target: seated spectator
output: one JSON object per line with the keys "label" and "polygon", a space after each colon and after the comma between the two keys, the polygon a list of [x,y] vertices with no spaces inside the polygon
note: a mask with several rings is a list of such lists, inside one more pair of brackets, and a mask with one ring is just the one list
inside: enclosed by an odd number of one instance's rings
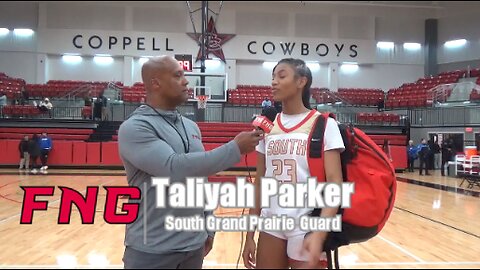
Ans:
{"label": "seated spectator", "polygon": [[0,92],[0,107],[2,106],[6,106],[7,104],[7,98],[4,92],[2,92],[4,91]]}
{"label": "seated spectator", "polygon": [[[46,98],[44,100],[39,103],[37,107],[38,107],[40,111],[44,112],[48,112],[50,118],[52,117],[52,113],[53,105],[49,100],[50,99]],[[34,104],[35,106],[35,103]]]}
{"label": "seated spectator", "polygon": [[271,101],[267,98],[265,98],[265,99],[262,103],[262,107],[263,109],[271,107],[272,105]]}

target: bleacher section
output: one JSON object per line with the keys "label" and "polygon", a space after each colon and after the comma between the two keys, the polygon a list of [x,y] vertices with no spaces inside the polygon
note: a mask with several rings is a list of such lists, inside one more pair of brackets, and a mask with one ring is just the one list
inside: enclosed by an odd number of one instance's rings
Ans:
{"label": "bleacher section", "polygon": [[349,104],[361,106],[376,106],[380,101],[384,100],[385,96],[383,90],[379,89],[371,89],[349,88],[338,88],[338,94],[342,99],[346,100]]}
{"label": "bleacher section", "polygon": [[311,88],[311,94],[313,99],[318,103],[331,103],[336,101],[334,97],[330,93],[329,89],[325,88]]}
{"label": "bleacher section", "polygon": [[261,104],[265,98],[269,98],[272,102],[273,95],[272,97],[271,86],[266,86],[244,85],[238,85],[236,89],[229,89],[228,92],[227,102],[233,105],[261,105]]}
{"label": "bleacher section", "polygon": [[0,127],[0,139],[12,139],[21,140],[26,134],[31,138],[33,134],[39,135],[43,132],[47,132],[52,139],[53,140],[78,140],[83,141],[87,140],[92,132],[93,134],[93,129],[70,129],[48,128],[27,128],[5,127]]}
{"label": "bleacher section", "polygon": [[[391,89],[388,91],[385,103],[385,107],[391,109],[432,106],[433,100],[433,96],[430,91],[433,88],[441,84],[445,84],[456,83],[461,77],[465,75],[465,71],[455,71],[451,72],[444,72],[435,77],[426,78],[422,78],[413,83],[406,83],[395,89]],[[451,94],[451,90],[449,90],[443,101],[445,101]]]}
{"label": "bleacher section", "polygon": [[[134,86],[128,87],[126,86],[120,87],[122,90],[122,99],[124,102],[128,102],[137,103],[142,101],[143,100],[141,99],[146,100],[146,95],[144,87],[144,83],[138,82],[133,85]],[[189,88],[189,98],[192,99],[194,97],[192,88]]]}
{"label": "bleacher section", "polygon": [[470,71],[470,77],[479,77],[480,75],[480,68],[476,68],[478,69],[474,69]]}
{"label": "bleacher section", "polygon": [[[91,92],[90,97],[96,96],[104,90],[106,89],[109,83],[108,82],[84,81],[58,80],[51,80],[44,84],[26,84],[25,88],[29,95],[29,97],[38,98],[46,97],[53,98],[58,97],[62,97],[73,91],[82,87],[89,87],[80,92],[78,96],[81,97],[85,97],[90,89]],[[115,82],[115,85],[119,86],[119,87],[124,85],[120,82]]]}
{"label": "bleacher section", "polygon": [[[318,103],[334,103],[343,100],[349,104],[355,106],[376,106],[384,99],[385,107],[389,109],[410,108],[431,106],[433,101],[433,95],[429,92],[438,85],[456,83],[468,72],[464,70],[457,70],[450,72],[444,72],[435,77],[421,78],[413,83],[405,83],[398,88],[390,89],[386,95],[381,89],[355,88],[341,88],[336,92],[332,92],[326,88],[312,88],[311,91],[312,98]],[[271,86],[249,85],[238,85],[237,89],[229,89],[227,103],[239,106],[259,106],[266,97],[272,101]],[[475,69],[470,71],[470,77],[476,77],[480,76],[480,69]],[[480,93],[473,91],[471,95],[471,100],[480,100]],[[446,100],[451,95],[452,89],[447,91],[446,96],[438,101]],[[478,79],[476,84],[480,84],[480,79]]]}
{"label": "bleacher section", "polygon": [[[325,88],[311,88],[311,94],[313,99],[318,103],[331,103],[341,101],[334,96],[337,95],[350,104],[360,106],[376,106],[380,100],[384,100],[384,92],[380,89],[341,88],[339,89],[338,93],[334,93]],[[245,85],[240,85],[235,89],[228,90],[228,96],[227,103],[234,105],[261,105],[264,99],[268,98],[272,101],[273,98],[271,90],[271,86]]]}
{"label": "bleacher section", "polygon": [[[43,131],[47,131],[54,141],[54,149],[51,154],[50,165],[58,166],[122,166],[118,153],[118,138],[115,134],[112,141],[93,142],[88,140],[94,129],[24,128],[10,128],[0,128],[0,147],[6,151],[0,158],[0,165],[13,165],[18,163],[18,143],[26,133],[30,136],[35,133],[39,134]],[[332,103],[343,100],[354,106],[376,106],[383,98],[388,109],[430,106],[432,101],[428,91],[440,84],[448,84],[458,82],[460,78],[465,77],[466,71],[443,72],[436,77],[422,78],[413,83],[406,83],[396,89],[392,89],[386,94],[380,89],[341,88],[336,92],[332,92],[325,88],[311,88],[312,98],[318,103]],[[25,84],[24,80],[10,77],[0,72],[0,91],[5,93],[9,99],[20,98],[22,89],[25,88],[31,98],[40,97],[61,97],[70,91],[87,86],[93,97],[108,86],[108,82],[62,81],[51,80],[45,84]],[[230,141],[241,131],[251,130],[251,123],[198,123],[202,134],[202,141],[206,150],[210,150]],[[237,106],[260,106],[263,100],[267,98],[272,99],[271,86],[238,85],[237,89],[228,90],[228,103]],[[379,134],[368,134],[381,148],[387,139],[391,157],[396,168],[406,168],[406,155],[405,146],[407,142],[406,135]],[[365,127],[388,127],[397,125],[401,123],[400,115],[386,112],[376,113],[359,112],[356,116],[357,122]],[[122,97],[125,102],[137,103],[146,98],[143,83],[136,83],[130,87],[124,86],[119,81],[115,84],[121,89]],[[41,113],[36,107],[29,105],[8,105],[3,108],[3,115],[15,117],[33,116]],[[255,166],[256,158],[254,153],[247,156],[247,163],[244,159],[235,166],[241,168]],[[473,101],[480,100],[480,92],[472,91],[469,98]],[[470,71],[471,78],[480,76],[480,68]],[[83,114],[87,116],[92,112],[84,109]],[[189,89],[189,96],[193,99],[193,89]],[[480,77],[475,83],[480,84]]]}
{"label": "bleacher section", "polygon": [[10,77],[8,76],[4,73],[0,73],[0,93],[3,93],[2,92],[6,95],[7,99],[12,99],[19,98],[22,88],[25,84],[25,82],[23,79]]}
{"label": "bleacher section", "polygon": [[387,125],[398,125],[400,122],[400,117],[398,114],[382,113],[357,113],[357,120],[359,124],[366,124]]}
{"label": "bleacher section", "polygon": [[146,100],[146,96],[144,87],[143,83],[137,83],[130,87],[124,86],[122,92],[122,100],[125,102],[140,102],[142,98]]}
{"label": "bleacher section", "polygon": [[[473,89],[470,95],[470,100],[473,101],[480,101],[480,92],[475,89]],[[477,77],[476,83],[477,85],[480,84],[480,69],[479,71],[478,69],[478,73],[474,73],[476,74],[478,78]],[[470,73],[473,73],[473,69],[472,72]]]}
{"label": "bleacher section", "polygon": [[[312,98],[318,103],[331,103],[342,101],[354,106],[377,106],[381,100],[384,100],[386,109],[410,108],[432,106],[433,98],[429,91],[439,85],[444,84],[456,83],[460,78],[465,77],[468,72],[464,69],[450,72],[444,72],[435,77],[421,78],[413,83],[405,83],[398,88],[390,89],[386,95],[381,89],[355,88],[341,88],[335,93],[326,88],[311,88]],[[0,92],[4,92],[9,100],[20,98],[22,87],[26,90],[30,98],[41,98],[45,97],[54,98],[62,97],[75,90],[81,90],[77,97],[86,97],[87,90],[91,90],[91,96],[96,96],[107,87],[108,82],[79,81],[67,80],[51,80],[44,84],[26,84],[23,79],[9,77],[4,73],[0,73]],[[260,106],[265,97],[272,100],[271,86],[247,85],[238,85],[237,89],[228,89],[228,94],[227,104],[239,106]],[[139,82],[130,87],[125,86],[120,82],[114,83],[122,92],[122,99],[126,102],[137,103],[146,99],[143,83]],[[30,108],[9,108],[6,113],[13,116],[30,115],[37,113]],[[475,101],[480,100],[480,93],[475,90],[470,95],[470,100]],[[480,69],[475,69],[470,71],[469,77],[479,77]],[[189,98],[193,99],[193,89],[189,88]],[[452,93],[450,88],[445,99]],[[84,112],[85,116],[91,112]],[[479,78],[476,84],[480,83]]]}
{"label": "bleacher section", "polygon": [[40,109],[32,105],[7,105],[2,108],[2,115],[9,117],[22,117],[44,115],[48,115],[48,112],[43,112],[39,110]]}

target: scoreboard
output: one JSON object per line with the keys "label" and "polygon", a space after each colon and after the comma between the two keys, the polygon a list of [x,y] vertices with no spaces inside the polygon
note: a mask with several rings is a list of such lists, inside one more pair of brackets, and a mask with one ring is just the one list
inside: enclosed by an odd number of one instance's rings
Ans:
{"label": "scoreboard", "polygon": [[176,53],[175,58],[183,69],[185,71],[191,72],[193,70],[192,63],[193,63],[192,58],[193,60],[192,55],[183,55],[177,54]]}

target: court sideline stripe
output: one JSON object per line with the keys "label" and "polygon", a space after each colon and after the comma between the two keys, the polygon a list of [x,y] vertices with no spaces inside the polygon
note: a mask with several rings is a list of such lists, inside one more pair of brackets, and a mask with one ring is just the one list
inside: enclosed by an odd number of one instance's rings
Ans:
{"label": "court sideline stripe", "polygon": [[461,229],[456,227],[442,222],[437,220],[432,219],[403,208],[395,206],[394,208],[408,213],[419,217],[430,221],[436,223],[450,228],[466,234],[474,237],[480,239],[480,236],[475,234]]}
{"label": "court sideline stripe", "polygon": [[419,180],[402,177],[397,177],[397,181],[409,184],[412,184],[424,187],[429,188],[435,189],[457,194],[474,197],[480,197],[480,192],[472,190],[466,189],[460,187],[456,187],[444,185],[441,184],[428,182]]}
{"label": "court sideline stripe", "polygon": [[422,262],[420,263],[426,262],[420,258],[407,250],[404,248],[387,239],[386,238],[381,236],[376,236],[385,242],[391,245],[405,254],[416,260],[418,262]]}

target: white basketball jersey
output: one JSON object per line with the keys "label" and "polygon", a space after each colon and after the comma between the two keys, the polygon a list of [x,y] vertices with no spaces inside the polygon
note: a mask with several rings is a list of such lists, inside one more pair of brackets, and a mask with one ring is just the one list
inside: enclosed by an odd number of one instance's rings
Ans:
{"label": "white basketball jersey", "polygon": [[[270,133],[265,136],[265,164],[266,168],[265,177],[273,178],[277,179],[280,183],[306,183],[310,173],[307,157],[308,156],[307,149],[309,135],[317,117],[320,113],[312,109],[297,125],[287,129],[282,123],[282,114],[278,114],[274,122],[274,127]],[[273,214],[278,215],[284,214],[291,217],[299,217],[310,212],[312,209],[304,208],[300,209],[294,208],[283,208],[278,205],[278,196],[273,196],[270,201],[270,208],[262,208],[262,215],[269,216]]]}

